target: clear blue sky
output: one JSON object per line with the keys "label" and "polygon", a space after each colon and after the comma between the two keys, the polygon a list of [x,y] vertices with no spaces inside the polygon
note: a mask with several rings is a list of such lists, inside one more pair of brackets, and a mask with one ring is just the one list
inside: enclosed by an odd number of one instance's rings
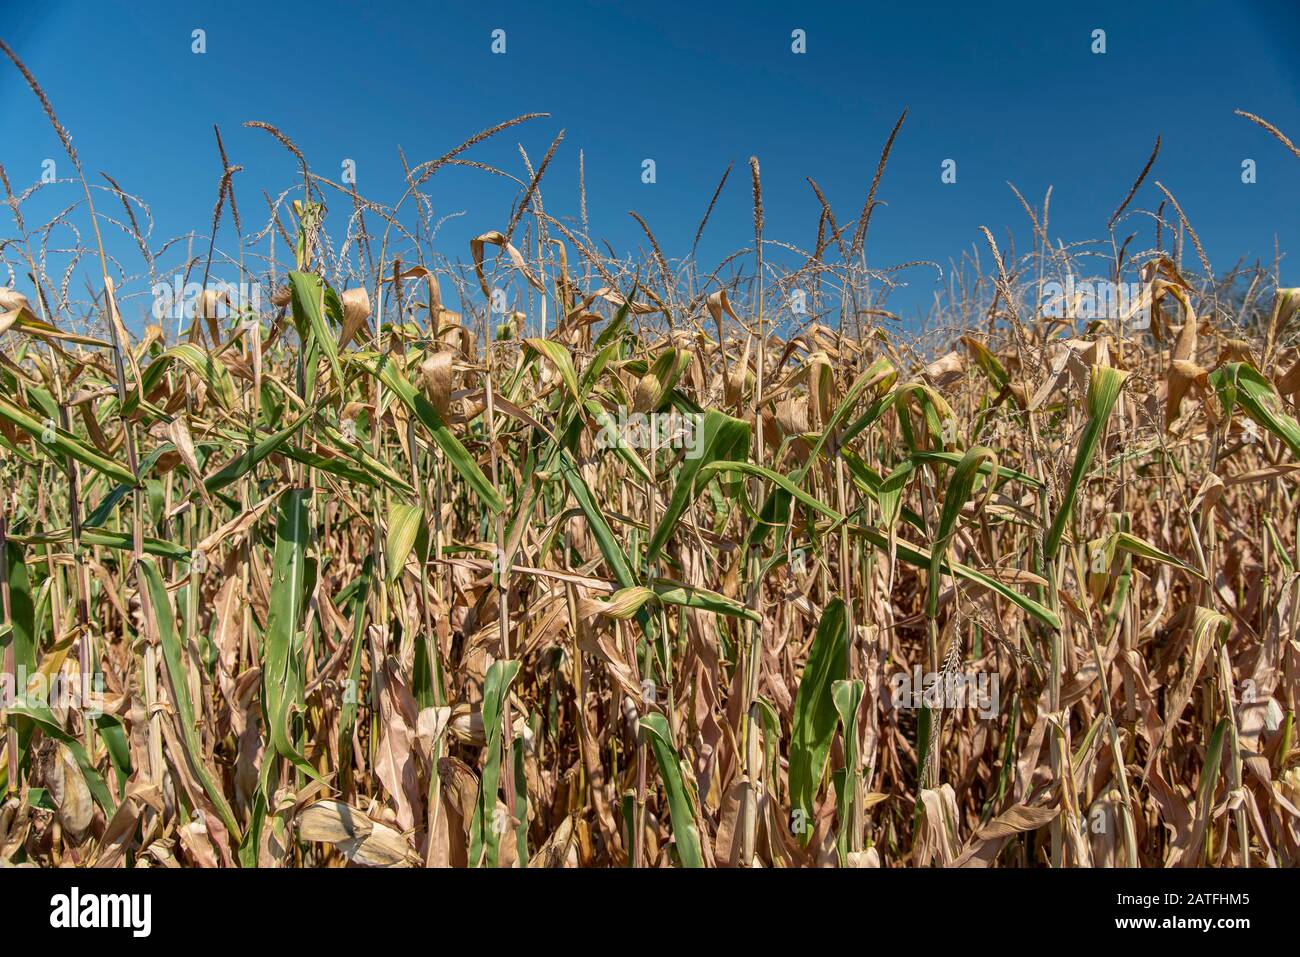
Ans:
{"label": "clear blue sky", "polygon": [[[707,264],[751,241],[748,156],[761,157],[769,237],[811,246],[819,209],[803,177],[816,178],[842,221],[860,210],[882,143],[899,111],[910,109],[879,195],[887,204],[874,215],[867,256],[875,266],[928,258],[945,264],[978,242],[980,224],[1029,246],[1028,222],[1006,184],[1010,180],[1036,205],[1053,184],[1052,232],[1068,240],[1098,237],[1162,133],[1162,153],[1136,204],[1155,208],[1155,178],[1174,191],[1219,271],[1242,257],[1271,259],[1275,241],[1293,257],[1300,252],[1300,162],[1264,131],[1231,113],[1235,106],[1260,114],[1300,140],[1300,4],[1288,2],[921,3],[426,3],[262,2],[97,4],[0,0],[0,34],[22,56],[49,94],[91,174],[105,170],[152,205],[155,242],[193,229],[205,237],[220,171],[210,128],[219,123],[233,162],[245,166],[235,184],[245,219],[264,223],[261,189],[274,194],[294,181],[294,163],[268,136],[240,125],[250,119],[270,121],[292,136],[321,174],[337,179],[344,157],[356,160],[361,193],[391,203],[403,189],[397,147],[414,163],[439,155],[483,127],[527,111],[553,114],[484,145],[471,156],[521,173],[517,141],[538,161],[561,126],[568,132],[542,187],[549,213],[577,215],[577,150],[585,150],[591,230],[623,251],[643,242],[628,209],[645,216],[669,258],[686,252],[713,187],[729,161],[737,165],[700,249]],[[449,255],[467,257],[469,236],[504,225],[516,187],[495,177],[452,168],[429,184],[436,213],[467,212],[444,229],[439,247]],[[63,158],[39,106],[8,63],[0,63],[0,156],[17,190],[38,181],[44,157]],[[893,307],[913,313],[928,301],[934,272],[917,269]],[[507,30],[507,55],[489,52],[494,28]],[[940,183],[940,163],[957,160],[957,184]],[[1241,161],[1257,161],[1258,183],[1241,184]],[[807,54],[791,53],[791,30],[806,30]],[[1106,54],[1090,52],[1092,29],[1106,29]],[[206,29],[207,53],[190,53],[194,28]],[[658,164],[655,185],[640,182],[644,157]],[[1283,283],[1300,286],[1295,258],[1283,265]],[[113,244],[135,266],[129,242]],[[6,214],[0,237],[14,232]],[[70,186],[58,205],[76,200]]]}

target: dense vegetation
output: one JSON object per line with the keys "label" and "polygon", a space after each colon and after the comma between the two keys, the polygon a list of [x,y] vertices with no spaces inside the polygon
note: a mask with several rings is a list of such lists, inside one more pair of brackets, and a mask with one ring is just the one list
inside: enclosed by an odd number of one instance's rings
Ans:
{"label": "dense vegetation", "polygon": [[[644,222],[648,254],[636,263],[601,252],[585,219],[549,216],[540,189],[556,148],[525,168],[511,215],[475,240],[465,265],[435,251],[436,220],[420,188],[443,167],[470,165],[476,144],[538,117],[520,117],[479,134],[441,158],[409,167],[407,195],[386,206],[317,175],[286,135],[270,127],[301,173],[254,234],[225,147],[211,242],[182,266],[201,294],[174,297],[180,324],[148,318],[168,279],[140,202],[108,178],[92,183],[34,79],[27,75],[76,167],[76,203],[54,221],[32,224],[3,176],[14,232],[0,246],[16,282],[0,292],[0,639],[6,672],[40,691],[55,674],[103,687],[101,710],[36,693],[4,702],[0,862],[48,865],[924,866],[1293,865],[1300,861],[1300,768],[1292,732],[1300,676],[1296,291],[1278,288],[1276,264],[1216,276],[1172,195],[1138,215],[1149,164],[1095,246],[1066,247],[1048,238],[1048,204],[1029,206],[1033,249],[1021,256],[983,234],[995,270],[984,275],[974,257],[952,272],[925,337],[908,336],[885,306],[899,271],[868,269],[864,249],[895,126],[859,217],[840,223],[814,183],[816,241],[806,250],[764,237],[760,165],[752,159],[753,241],[706,274],[694,256],[668,260]],[[1130,315],[1091,319],[1076,299],[1049,315],[1042,289],[1069,276],[1139,277],[1149,298],[1142,330]],[[92,226],[85,247],[61,257],[46,239],[77,215]],[[141,258],[130,270],[105,252],[101,228],[129,235]],[[216,275],[270,291],[252,303],[209,282]],[[90,300],[77,307],[68,279],[93,261]],[[1149,249],[1132,251],[1124,228],[1155,232]],[[239,238],[237,254],[214,251],[219,227]],[[957,694],[923,695],[927,674]]]}

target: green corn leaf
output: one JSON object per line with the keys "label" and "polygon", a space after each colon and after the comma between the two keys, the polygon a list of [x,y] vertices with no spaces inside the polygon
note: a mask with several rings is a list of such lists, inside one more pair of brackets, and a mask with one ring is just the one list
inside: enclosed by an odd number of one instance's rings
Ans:
{"label": "green corn leaf", "polygon": [[[356,718],[360,693],[361,662],[366,620],[366,608],[370,595],[374,559],[367,555],[359,576],[354,582],[354,588],[351,594],[352,631],[350,656],[347,681],[340,710],[338,743],[341,767],[348,767],[352,749],[352,731]],[[348,596],[340,591],[339,600],[346,600]]]}
{"label": "green corn leaf", "polygon": [[270,435],[258,435],[255,444],[204,480],[204,485],[208,492],[213,493],[236,481],[251,470],[261,461],[284,446],[287,441],[303,427],[311,416],[303,414],[286,427]]}
{"label": "green corn leaf", "polygon": [[[405,496],[412,498],[416,497],[416,491],[409,482],[371,454],[363,447],[345,438],[341,432],[329,423],[318,418],[317,424],[321,433],[337,449],[350,458],[365,471]],[[320,441],[319,435],[317,439],[318,445]]]}
{"label": "green corn leaf", "polygon": [[[2,556],[9,592],[10,614],[7,633],[0,637],[0,662],[7,662],[10,648],[13,654],[12,662],[15,668],[15,681],[18,673],[35,674],[37,670],[38,646],[37,617],[37,603],[22,547],[11,538],[6,544]],[[32,733],[31,726],[22,727],[20,722],[13,722],[18,725],[16,738],[17,769],[6,767],[6,786],[9,777],[18,778],[19,772],[27,766],[28,748]]]}
{"label": "green corn leaf", "polygon": [[961,341],[973,355],[977,365],[995,387],[1001,389],[1009,383],[1009,377],[1002,364],[982,342],[970,336],[962,336]]}
{"label": "green corn leaf", "polygon": [[3,557],[9,594],[10,614],[10,631],[4,642],[0,642],[0,653],[12,642],[15,668],[23,668],[29,676],[37,671],[37,634],[36,603],[31,580],[25,560],[24,551],[11,535],[5,547]]}
{"label": "green corn leaf", "polygon": [[667,794],[674,841],[681,863],[688,868],[703,868],[703,858],[693,802],[681,772],[681,762],[676,750],[673,746],[668,722],[662,714],[652,712],[641,717],[639,724],[640,733],[648,740],[653,750]]}
{"label": "green corn leaf", "polygon": [[288,275],[295,321],[301,326],[304,322],[310,330],[311,338],[327,357],[336,381],[340,386],[344,382],[337,343],[326,321],[323,306],[324,294],[320,278],[312,273],[292,271]]}
{"label": "green corn leaf", "polygon": [[571,456],[566,450],[559,460],[559,469],[584,515],[601,554],[621,588],[627,588],[638,584],[633,568]]}
{"label": "green corn leaf", "polygon": [[625,441],[617,421],[595,400],[587,400],[584,404],[585,409],[600,427],[600,431],[597,436],[597,446],[612,448],[621,459],[629,464],[643,481],[654,483],[655,479],[646,465]]}
{"label": "green corn leaf", "polygon": [[263,665],[263,688],[267,705],[266,716],[274,751],[291,762],[311,778],[319,780],[320,775],[294,745],[290,726],[292,711],[303,707],[304,680],[299,633],[308,596],[306,592],[306,551],[309,537],[307,508],[309,491],[291,487],[280,493],[269,605],[265,637],[265,657]]}
{"label": "green corn leaf", "polygon": [[109,789],[80,742],[62,728],[53,714],[47,707],[28,704],[15,704],[3,710],[7,715],[20,716],[34,723],[46,735],[59,741],[69,749],[95,802],[103,809],[107,818],[111,819],[116,807]]}
{"label": "green corn leaf", "polygon": [[1175,567],[1201,578],[1205,578],[1201,572],[1170,554],[1127,532],[1120,531],[1112,534],[1113,547],[1121,551]]}
{"label": "green corn leaf", "polygon": [[662,602],[709,611],[723,616],[741,618],[757,622],[761,621],[761,617],[751,609],[736,601],[713,591],[662,578],[657,578],[652,581],[652,589],[657,598]]}
{"label": "green corn leaf", "polygon": [[[639,584],[631,564],[603,514],[568,450],[564,449],[558,460],[558,468],[585,518],[598,548],[615,579],[623,590]],[[636,620],[647,639],[652,640],[655,633],[654,620],[645,608],[641,606],[636,613]]]}
{"label": "green corn leaf", "polygon": [[684,512],[702,489],[707,478],[702,473],[714,463],[734,458],[743,458],[748,455],[751,433],[750,423],[711,409],[704,416],[703,422],[696,427],[702,430],[699,456],[685,460],[669,501],[647,547],[646,562],[655,562]]}
{"label": "green corn leaf", "polygon": [[1106,366],[1093,366],[1087,400],[1088,419],[1079,444],[1068,485],[1045,540],[1044,549],[1046,559],[1050,561],[1055,558],[1082,481],[1100,445],[1106,424],[1121,392],[1127,373],[1115,368]]}
{"label": "green corn leaf", "polygon": [[[888,359],[882,357],[877,359],[853,382],[818,436],[806,461],[790,477],[793,484],[801,486],[826,446],[830,445],[833,455],[850,456],[845,446],[859,434],[880,418],[893,404],[893,393],[888,392],[897,380],[897,371]],[[786,526],[792,496],[779,485],[769,491],[760,510],[761,520],[754,525],[749,534],[749,544],[756,546],[763,544],[773,528]],[[869,388],[878,397],[854,424],[839,432],[840,427]]]}
{"label": "green corn leaf", "polygon": [[348,357],[381,381],[399,398],[424,426],[441,449],[451,464],[494,515],[506,508],[504,500],[480,469],[474,459],[447,426],[432,403],[421,393],[416,390],[400,371],[393,358],[371,354],[353,354]]}
{"label": "green corn leaf", "polygon": [[898,413],[898,421],[905,441],[911,450],[916,451],[924,447],[915,434],[910,415],[910,407],[914,404],[918,407],[931,445],[938,450],[957,441],[955,414],[948,403],[938,391],[924,383],[914,381],[899,387],[896,391],[895,403]]}
{"label": "green corn leaf", "polygon": [[[931,546],[926,609],[927,617],[934,618],[937,614],[941,570],[946,558],[948,548],[956,531],[957,520],[961,510],[971,498],[981,465],[986,465],[995,471],[998,461],[992,450],[981,446],[976,446],[967,451],[954,468],[943,502],[935,544]],[[988,492],[993,489],[989,483]]]}
{"label": "green corn leaf", "polygon": [[753,463],[740,461],[719,461],[700,466],[698,478],[701,484],[705,482],[715,473],[721,472],[753,475],[764,479],[782,489],[797,501],[831,519],[835,524],[844,521],[844,516],[831,507],[802,489],[787,477],[767,468]]}
{"label": "green corn leaf", "polygon": [[486,866],[493,869],[498,865],[501,830],[495,825],[502,755],[502,714],[509,688],[519,671],[520,662],[511,660],[500,660],[492,664],[485,677],[483,694],[482,713],[486,738],[486,761],[480,782],[480,789],[475,813],[471,822],[469,860],[472,866]]}
{"label": "green corn leaf", "polygon": [[1271,383],[1257,370],[1245,362],[1226,363],[1209,376],[1209,381],[1215,390],[1227,415],[1231,415],[1234,408],[1239,406],[1253,421],[1270,432],[1285,444],[1293,456],[1300,459],[1300,423],[1282,411],[1280,401]]}
{"label": "green corn leaf", "polygon": [[394,502],[389,511],[384,548],[386,574],[390,583],[397,580],[401,575],[408,557],[414,547],[424,521],[424,511],[420,506]]}
{"label": "green corn leaf", "polygon": [[[132,534],[100,528],[83,527],[79,533],[83,545],[106,547],[121,551],[133,551],[134,546]],[[142,535],[142,548],[145,553],[177,561],[186,561],[191,557],[188,549],[174,543]],[[73,539],[72,530],[68,528],[54,531],[29,535],[11,536],[12,540],[28,545],[69,544]]]}
{"label": "green corn leaf", "polygon": [[1207,748],[1197,791],[1196,816],[1186,856],[1187,863],[1192,866],[1199,866],[1203,863],[1200,859],[1202,850],[1214,808],[1214,797],[1224,753],[1230,741],[1235,737],[1230,719],[1225,716],[1216,725]]}
{"label": "green corn leaf", "polygon": [[[945,573],[972,582],[996,593],[1044,623],[1055,629],[1061,629],[1061,621],[1057,614],[1034,600],[1015,591],[1005,584],[979,571],[961,563],[945,560],[943,567]],[[898,541],[896,546],[897,557],[908,564],[928,568],[931,563],[930,549]],[[878,548],[888,551],[889,545],[888,536],[876,529],[865,526],[851,526],[851,532],[861,535]]]}
{"label": "green corn leaf", "polygon": [[548,339],[532,338],[523,340],[527,349],[545,356],[555,367],[568,391],[575,401],[580,402],[582,398],[576,371],[569,351],[557,341]]}
{"label": "green corn leaf", "polygon": [[640,412],[655,412],[663,406],[666,398],[670,395],[692,357],[689,351],[676,348],[667,348],[649,367],[637,385],[634,406],[634,410]]}
{"label": "green corn leaf", "polygon": [[[995,470],[998,478],[1016,481],[1036,489],[1043,488],[1043,483],[1029,475],[1015,470],[1003,467],[992,462],[985,461],[980,464],[979,472],[984,475],[988,475]],[[962,453],[928,450],[911,452],[909,458],[917,462],[932,463],[940,463],[955,466],[959,464],[963,457]]]}
{"label": "green corn leaf", "polygon": [[[822,614],[796,694],[789,760],[789,781],[792,809],[803,814],[809,825],[813,819],[814,803],[825,769],[837,722],[837,715],[833,698],[833,684],[845,677],[848,634],[844,601],[836,598],[827,605]],[[811,835],[811,826],[800,829],[800,839],[806,845]]]}
{"label": "green corn leaf", "polygon": [[851,827],[854,805],[858,798],[856,783],[858,778],[857,717],[859,706],[865,691],[865,684],[860,680],[843,680],[834,682],[832,689],[832,697],[842,732],[842,739],[845,758],[844,771],[844,800],[836,805],[839,822],[837,848],[841,866],[845,865],[850,848]]}
{"label": "green corn leaf", "polygon": [[237,843],[241,838],[241,832],[232,810],[204,761],[195,710],[190,697],[189,675],[184,666],[180,640],[176,630],[169,594],[154,560],[148,556],[140,558],[140,566],[148,586],[151,608],[158,632],[166,673],[188,763],[206,793],[211,800],[229,833]]}
{"label": "green corn leaf", "polygon": [[166,350],[151,362],[142,373],[142,395],[149,395],[158,386],[168,366],[174,362],[179,362],[186,366],[206,385],[207,389],[221,408],[227,411],[234,411],[237,406],[236,390],[232,376],[225,364],[216,356],[191,343],[185,343]]}
{"label": "green corn leaf", "polygon": [[0,417],[29,434],[37,446],[59,465],[63,466],[69,457],[104,475],[121,483],[134,486],[135,478],[125,466],[103,456],[74,436],[58,427],[51,420],[43,423],[6,398],[0,397]]}

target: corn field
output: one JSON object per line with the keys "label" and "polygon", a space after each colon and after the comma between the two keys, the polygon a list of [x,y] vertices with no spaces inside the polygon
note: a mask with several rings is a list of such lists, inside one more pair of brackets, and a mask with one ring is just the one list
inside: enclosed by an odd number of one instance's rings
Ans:
{"label": "corn field", "polygon": [[[56,220],[25,218],[32,195],[3,182],[11,229],[0,244],[10,283],[0,290],[0,639],[7,682],[0,736],[0,863],[25,866],[172,867],[928,867],[1293,866],[1300,862],[1300,759],[1293,733],[1300,674],[1299,291],[1280,287],[1276,264],[1216,274],[1175,197],[1144,170],[1093,246],[1066,246],[1049,235],[1049,205],[1020,200],[1033,240],[1026,252],[984,230],[979,253],[950,271],[924,334],[911,334],[887,307],[903,270],[867,267],[868,227],[904,117],[889,133],[861,213],[840,219],[810,179],[811,246],[765,236],[760,162],[722,176],[695,239],[727,184],[752,191],[753,229],[720,264],[666,256],[644,218],[645,256],[621,259],[591,237],[580,171],[551,169],[556,146],[511,173],[474,160],[476,145],[547,117],[530,113],[482,131],[439,158],[407,167],[405,195],[382,203],[317,174],[287,133],[260,121],[246,125],[283,146],[289,186],[278,196],[237,195],[239,168],[216,133],[222,168],[211,230],[180,267],[201,293],[162,321],[150,309],[170,283],[144,204],[108,177],[91,178],[35,78],[0,44],[51,120],[77,173]],[[518,198],[464,250],[442,250],[423,184],[452,165],[514,178]],[[1087,317],[1077,296],[1049,315],[1042,290],[1068,276],[1141,277],[1144,323]],[[576,184],[581,217],[551,216],[543,205]],[[269,292],[259,304],[209,284],[216,274]],[[76,249],[48,238],[76,220]]]}

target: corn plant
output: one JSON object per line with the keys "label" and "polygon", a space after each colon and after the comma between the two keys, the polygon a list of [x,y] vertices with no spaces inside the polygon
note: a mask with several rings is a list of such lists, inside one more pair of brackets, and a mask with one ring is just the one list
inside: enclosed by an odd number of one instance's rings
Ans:
{"label": "corn plant", "polygon": [[[208,253],[185,269],[226,269],[271,291],[262,309],[205,287],[172,329],[148,321],[143,298],[167,249],[140,228],[142,203],[109,180],[92,183],[34,76],[0,43],[49,116],[78,175],[74,214],[88,219],[88,300],[78,302],[54,251],[2,174],[13,231],[0,250],[17,281],[0,292],[0,639],[7,682],[0,761],[0,862],[59,866],[1276,866],[1300,863],[1300,768],[1293,733],[1300,664],[1298,295],[1265,269],[1220,275],[1183,267],[1182,237],[1196,234],[1161,205],[1152,248],[1133,257],[1117,242],[1104,281],[1137,272],[1149,291],[1149,329],[1044,309],[1044,284],[1081,268],[1032,207],[1033,251],[1015,258],[984,233],[996,272],[963,265],[918,333],[885,308],[892,274],[865,266],[869,221],[901,118],[891,131],[860,217],[841,221],[814,183],[816,243],[806,250],[765,237],[760,163],[750,161],[754,237],[715,268],[665,255],[645,219],[646,256],[625,260],[601,249],[587,221],[548,214],[541,193],[560,136],[536,166],[525,154],[518,202],[470,243],[468,265],[440,250],[424,185],[444,166],[470,164],[477,144],[545,117],[517,116],[408,171],[408,189],[395,203],[366,199],[317,175],[285,131],[254,121],[292,157],[293,183],[252,233],[225,147]],[[112,221],[142,253],[144,274],[125,274],[99,232]],[[222,225],[240,249],[213,261]],[[1145,176],[1106,226],[1112,240]]]}

